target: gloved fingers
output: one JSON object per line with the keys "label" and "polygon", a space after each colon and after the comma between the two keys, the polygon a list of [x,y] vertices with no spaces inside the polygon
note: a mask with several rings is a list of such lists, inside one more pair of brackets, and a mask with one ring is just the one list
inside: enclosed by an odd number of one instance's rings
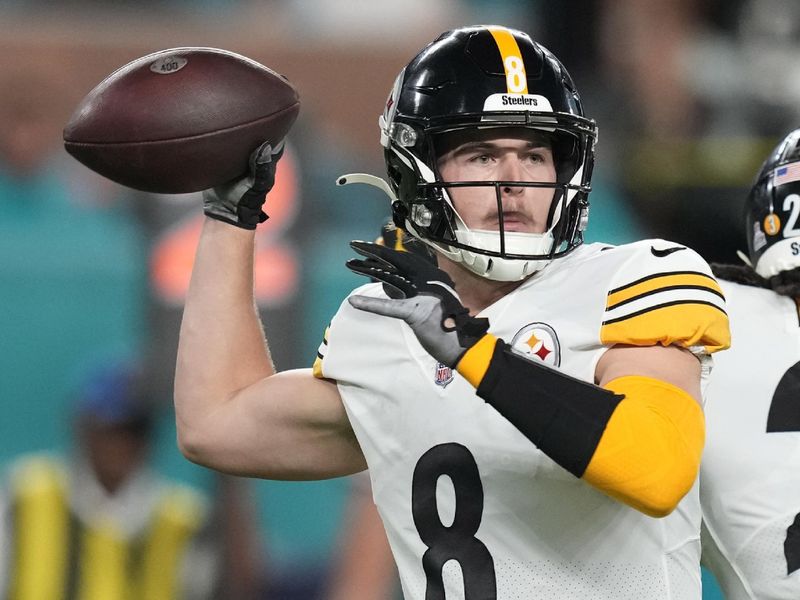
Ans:
{"label": "gloved fingers", "polygon": [[452,281],[448,284],[447,282],[440,280],[432,280],[427,282],[428,284],[428,291],[432,294],[437,296],[450,305],[461,307],[462,305],[461,298],[453,286]]}
{"label": "gloved fingers", "polygon": [[250,188],[252,181],[251,176],[245,176],[206,190],[202,192],[205,203],[215,203],[225,206],[232,211],[238,201]]}
{"label": "gloved fingers", "polygon": [[443,283],[450,288],[454,288],[454,283],[448,274],[437,267],[431,259],[416,252],[399,251],[384,245],[359,241],[353,241],[350,246],[362,255],[371,257],[392,265],[398,273],[402,273],[417,282],[426,282],[437,281]]}
{"label": "gloved fingers", "polygon": [[386,253],[381,253],[381,250],[386,248],[385,245],[357,240],[350,241],[350,247],[359,254],[365,257],[369,260],[380,262],[388,268],[393,268],[394,264],[389,258],[393,255]]}
{"label": "gloved fingers", "polygon": [[396,273],[392,266],[374,259],[369,258],[365,260],[357,259],[351,259],[345,262],[346,267],[358,274],[366,276],[374,280],[382,282],[398,290],[402,297],[410,297],[416,295],[416,289],[413,283],[401,274]]}
{"label": "gloved fingers", "polygon": [[411,275],[422,272],[430,267],[427,261],[412,253],[396,250],[385,245],[355,240],[350,243],[351,248],[363,256],[379,261],[392,266],[396,270]]}
{"label": "gloved fingers", "polygon": [[416,306],[416,302],[405,300],[394,300],[356,295],[348,297],[348,301],[354,308],[379,315],[406,320],[410,318]]}
{"label": "gloved fingers", "polygon": [[251,172],[255,170],[257,166],[277,162],[282,155],[285,147],[285,140],[282,140],[274,146],[269,141],[265,141],[256,148],[250,155],[249,162]]}
{"label": "gloved fingers", "polygon": [[253,205],[257,204],[261,205],[264,201],[264,197],[272,188],[274,184],[277,165],[277,161],[280,157],[285,143],[282,140],[279,144],[280,148],[277,153],[273,151],[272,147],[269,142],[265,142],[251,154],[249,175],[247,179],[251,193],[255,198],[248,199],[247,203]]}
{"label": "gloved fingers", "polygon": [[204,214],[246,229],[253,229],[268,218],[262,208],[267,194],[272,188],[275,182],[276,164],[283,151],[284,143],[282,139],[274,148],[269,142],[263,142],[250,155],[248,163],[249,170],[240,176],[224,184],[203,191]]}
{"label": "gloved fingers", "polygon": [[285,147],[285,140],[282,140],[272,147],[271,158],[272,162],[277,162],[282,155]]}

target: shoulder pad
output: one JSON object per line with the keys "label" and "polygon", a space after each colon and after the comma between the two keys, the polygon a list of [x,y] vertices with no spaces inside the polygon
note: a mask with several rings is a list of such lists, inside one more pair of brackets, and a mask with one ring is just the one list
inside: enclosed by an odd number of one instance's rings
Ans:
{"label": "shoulder pad", "polygon": [[704,346],[709,353],[726,348],[730,345],[730,335],[723,293],[708,264],[694,250],[679,244],[655,239],[642,241],[619,247],[630,254],[614,275],[607,296],[601,331],[601,342],[606,345],[623,344],[640,345],[673,344],[685,347]]}

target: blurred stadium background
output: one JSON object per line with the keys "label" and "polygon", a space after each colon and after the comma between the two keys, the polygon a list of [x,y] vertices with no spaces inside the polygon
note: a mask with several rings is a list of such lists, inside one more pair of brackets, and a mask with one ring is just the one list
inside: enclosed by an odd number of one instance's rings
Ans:
{"label": "blurred stadium background", "polygon": [[[800,4],[793,0],[519,0],[136,0],[4,0],[0,5],[0,380],[5,415],[0,426],[0,462],[28,451],[66,449],[70,443],[71,395],[81,374],[108,355],[142,357],[151,396],[163,406],[156,462],[167,474],[212,490],[213,475],[184,461],[175,448],[170,401],[178,323],[201,214],[197,195],[162,197],[137,193],[102,180],[68,157],[61,147],[61,129],[80,98],[115,68],[149,52],[177,46],[216,46],[245,54],[285,74],[300,91],[302,109],[267,210],[273,217],[259,235],[258,298],[279,369],[311,365],[326,322],[357,278],[343,268],[349,239],[373,239],[389,212],[379,192],[332,185],[338,174],[356,171],[383,173],[376,122],[395,74],[422,45],[447,28],[477,22],[503,24],[527,30],[562,58],[582,93],[586,114],[598,120],[600,132],[589,239],[624,242],[643,236],[664,237],[691,245],[710,261],[734,262],[736,249],[746,248],[739,221],[744,194],[764,157],[784,132],[800,123]],[[346,479],[314,483],[253,482],[260,528],[266,541],[273,598],[318,598],[336,550],[348,485]],[[721,598],[709,580],[704,599]]]}

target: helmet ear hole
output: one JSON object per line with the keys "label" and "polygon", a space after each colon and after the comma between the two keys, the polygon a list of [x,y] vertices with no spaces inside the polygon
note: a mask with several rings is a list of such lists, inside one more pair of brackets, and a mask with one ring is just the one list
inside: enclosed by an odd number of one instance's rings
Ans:
{"label": "helmet ear hole", "polygon": [[553,156],[556,165],[557,173],[557,181],[561,183],[569,182],[575,174],[578,168],[580,161],[578,142],[572,135],[564,134],[551,136]]}

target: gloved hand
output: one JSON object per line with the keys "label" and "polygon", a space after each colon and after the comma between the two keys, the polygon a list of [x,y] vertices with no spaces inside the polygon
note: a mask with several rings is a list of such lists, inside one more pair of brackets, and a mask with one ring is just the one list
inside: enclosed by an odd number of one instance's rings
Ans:
{"label": "gloved hand", "polygon": [[355,295],[348,298],[351,305],[358,309],[385,316],[402,319],[408,324],[426,351],[437,360],[450,367],[455,367],[465,352],[485,334],[489,326],[488,319],[471,317],[456,293],[452,279],[428,260],[411,252],[403,252],[373,243],[354,241],[349,245],[366,259],[350,259],[345,265],[355,272],[382,282],[393,289],[389,299],[368,297]]}
{"label": "gloved hand", "polygon": [[419,255],[435,265],[436,263],[435,252],[429,246],[417,239],[409,235],[402,229],[396,227],[391,219],[381,227],[381,234],[375,241],[377,244],[392,248],[396,250],[411,252]]}
{"label": "gloved hand", "polygon": [[262,209],[267,193],[272,189],[275,179],[276,164],[282,155],[285,143],[282,141],[273,149],[269,142],[262,143],[250,156],[248,174],[240,179],[203,191],[204,213],[209,217],[229,223],[245,229],[254,230],[259,223],[266,221],[268,217]]}

